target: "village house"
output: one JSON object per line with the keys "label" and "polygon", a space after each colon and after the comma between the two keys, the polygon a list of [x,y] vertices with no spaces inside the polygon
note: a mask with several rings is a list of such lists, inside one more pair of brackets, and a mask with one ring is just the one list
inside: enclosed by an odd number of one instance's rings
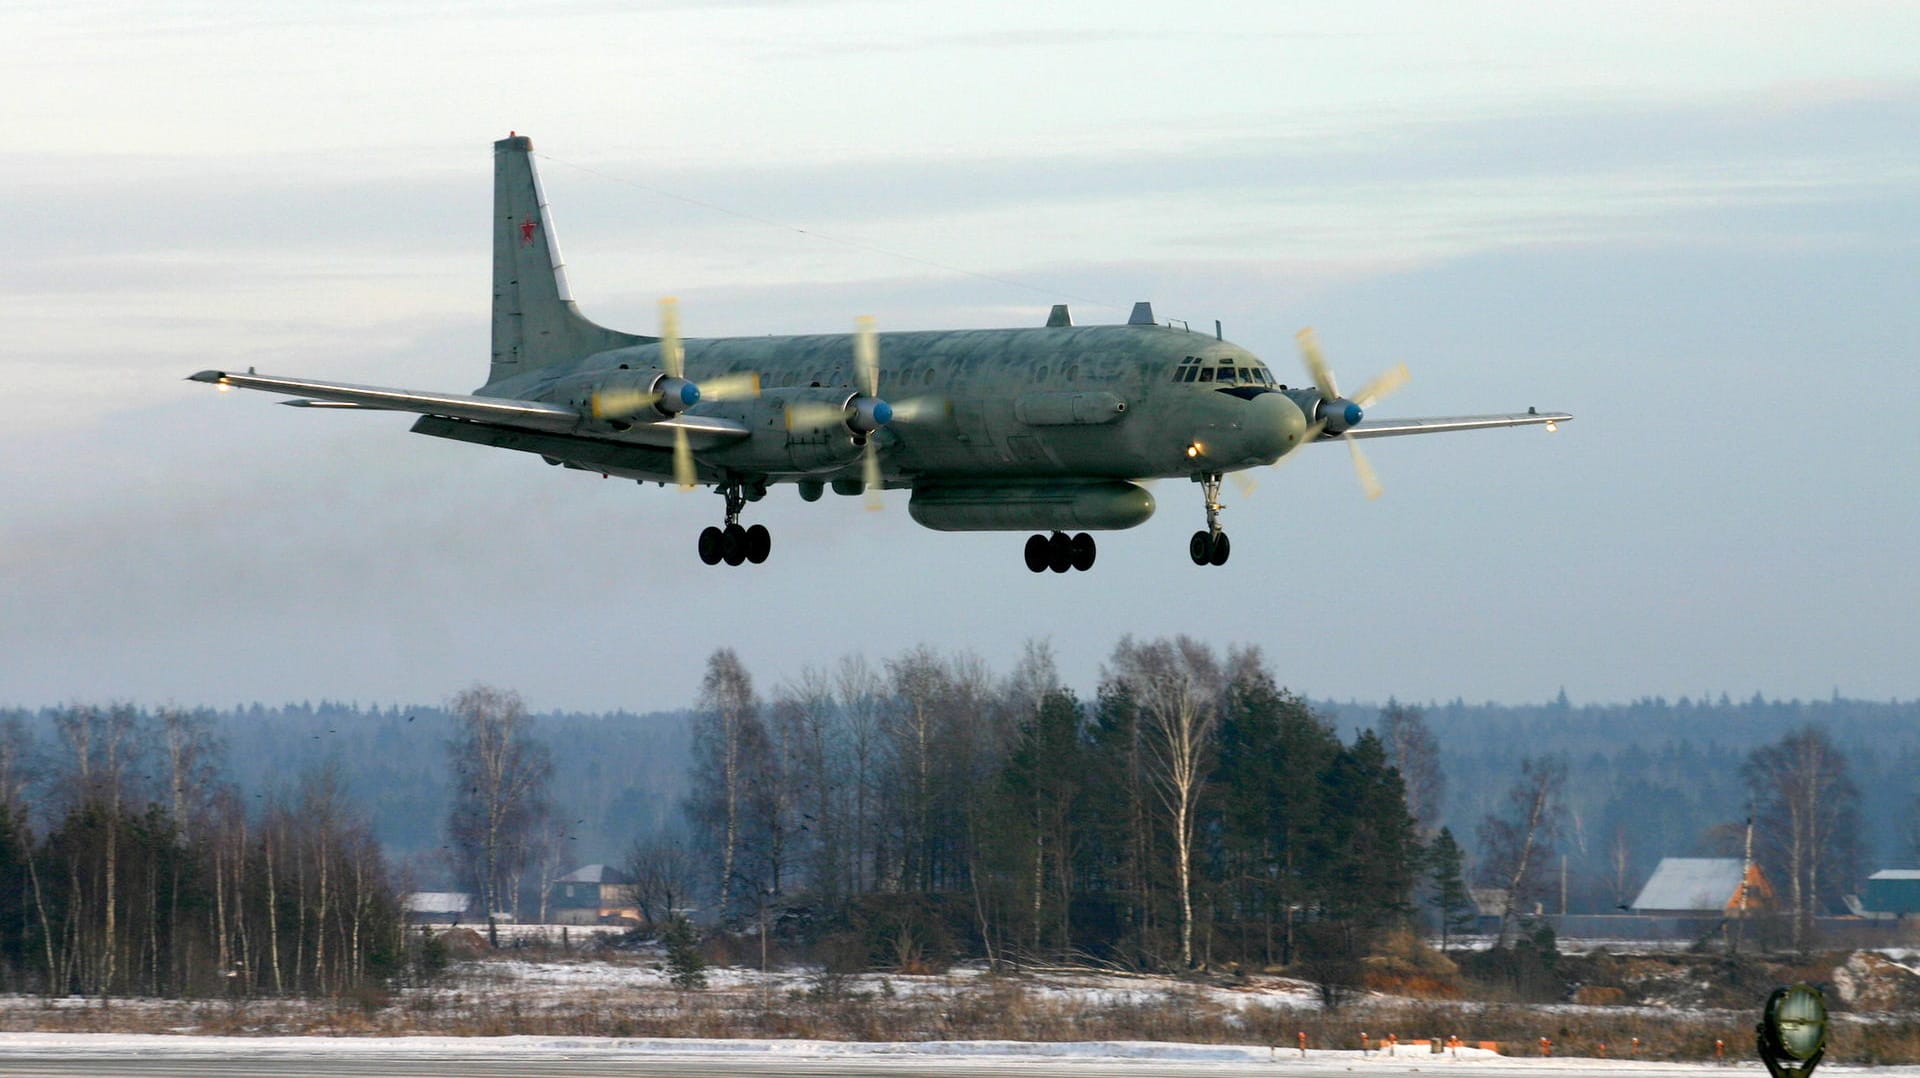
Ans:
{"label": "village house", "polygon": [[622,872],[605,864],[589,864],[553,881],[548,895],[551,923],[581,925],[630,923],[639,924],[641,917],[631,895],[632,880]]}

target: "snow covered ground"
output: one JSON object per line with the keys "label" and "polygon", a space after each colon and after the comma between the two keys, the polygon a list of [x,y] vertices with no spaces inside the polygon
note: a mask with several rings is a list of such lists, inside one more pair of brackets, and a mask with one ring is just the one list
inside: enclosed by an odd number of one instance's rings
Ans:
{"label": "snow covered ground", "polygon": [[[540,1073],[565,1073],[565,1063],[596,1064],[624,1061],[647,1073],[689,1072],[770,1075],[907,1068],[930,1075],[988,1070],[1036,1073],[1096,1073],[1107,1068],[1137,1073],[1244,1074],[1248,1072],[1339,1074],[1369,1071],[1507,1075],[1657,1074],[1706,1076],[1762,1072],[1757,1063],[1691,1064],[1621,1060],[1507,1058],[1469,1047],[1441,1054],[1403,1049],[1398,1054],[1321,1051],[1141,1042],[1023,1043],[1006,1041],[885,1043],[758,1040],[643,1039],[572,1037],[233,1038],[155,1035],[0,1033],[0,1072],[12,1072],[11,1062],[30,1059],[190,1060],[251,1058],[257,1060],[371,1059],[432,1061],[455,1073],[461,1060],[545,1061]],[[1920,1078],[1920,1067],[1871,1068],[1874,1078]],[[1833,1067],[1822,1072],[1869,1073],[1869,1069]]]}

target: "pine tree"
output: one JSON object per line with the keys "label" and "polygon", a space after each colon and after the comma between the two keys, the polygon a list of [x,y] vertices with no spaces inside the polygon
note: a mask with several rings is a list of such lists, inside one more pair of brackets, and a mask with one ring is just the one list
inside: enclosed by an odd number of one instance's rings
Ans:
{"label": "pine tree", "polygon": [[699,950],[697,931],[689,920],[683,916],[672,915],[663,938],[667,949],[666,970],[673,986],[683,991],[699,990],[706,987],[706,963]]}
{"label": "pine tree", "polygon": [[1463,852],[1449,829],[1443,827],[1428,850],[1427,861],[1431,891],[1427,901],[1437,911],[1441,934],[1441,949],[1445,951],[1451,934],[1465,931],[1472,926],[1474,917],[1471,895],[1464,878],[1463,865]]}

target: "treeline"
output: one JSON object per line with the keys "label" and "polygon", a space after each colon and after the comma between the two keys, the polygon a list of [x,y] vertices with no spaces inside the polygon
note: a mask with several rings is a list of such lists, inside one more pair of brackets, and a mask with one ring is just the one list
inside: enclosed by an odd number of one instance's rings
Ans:
{"label": "treeline", "polygon": [[[1809,725],[1821,727],[1849,762],[1860,799],[1858,844],[1865,870],[1920,864],[1920,701],[1878,702],[1839,698],[1798,701],[1720,696],[1582,706],[1559,700],[1530,705],[1452,702],[1421,704],[1446,788],[1436,811],[1421,816],[1459,836],[1471,862],[1479,853],[1473,837],[1484,816],[1500,808],[1523,759],[1555,757],[1567,763],[1565,786],[1568,901],[1571,912],[1609,912],[1632,899],[1662,857],[1738,853],[1726,845],[1726,826],[1743,820],[1749,795],[1739,769],[1752,749]],[[444,744],[457,721],[444,706],[372,708],[332,702],[202,711],[212,738],[226,747],[224,778],[243,789],[293,797],[292,778],[331,764],[348,799],[363,810],[406,886],[430,890],[462,887],[445,856],[453,770]],[[691,710],[642,713],[532,713],[528,729],[552,751],[550,797],[568,862],[562,871],[593,862],[617,863],[634,840],[677,825],[689,780]],[[1314,700],[1315,710],[1333,718],[1343,741],[1380,722],[1381,704]],[[0,722],[17,720],[41,742],[53,742],[52,711],[0,711]],[[531,881],[521,905],[529,917],[538,913]],[[1559,863],[1556,859],[1550,906],[1559,909]]]}
{"label": "treeline", "polygon": [[[1741,856],[1741,825],[1756,803],[1744,768],[1754,750],[1811,727],[1820,729],[1845,763],[1858,799],[1857,830],[1846,837],[1863,873],[1886,867],[1920,867],[1920,701],[1877,702],[1848,699],[1771,700],[1760,697],[1647,698],[1627,703],[1577,706],[1561,698],[1538,705],[1438,703],[1421,708],[1436,740],[1439,765],[1448,780],[1439,819],[1464,838],[1487,813],[1498,810],[1524,758],[1554,757],[1565,763],[1565,836],[1555,856],[1567,857],[1567,906],[1573,913],[1608,913],[1633,899],[1663,856]],[[1377,721],[1378,707],[1355,703],[1322,705],[1350,731]],[[1559,910],[1557,859],[1548,908]]]}
{"label": "treeline", "polygon": [[310,772],[289,797],[245,794],[220,778],[222,754],[205,715],[169,710],[147,715],[128,707],[69,707],[42,714],[47,737],[38,739],[18,715],[0,722],[0,988],[57,994],[228,997],[258,994],[340,994],[387,983],[405,964],[404,925],[379,844],[331,770]]}
{"label": "treeline", "polygon": [[739,657],[724,649],[712,656],[696,720],[687,835],[642,841],[628,860],[637,898],[656,920],[677,903],[697,903],[706,919],[742,928],[769,916],[811,940],[856,948],[848,961],[902,965],[963,954],[1028,963],[1092,958],[1155,969],[1362,955],[1411,911],[1425,848],[1387,745],[1370,730],[1343,742],[1328,718],[1280,687],[1256,650],[1216,651],[1192,639],[1120,642],[1093,701],[1082,701],[1061,685],[1046,650],[1032,647],[1010,676],[997,680],[976,660],[915,649],[875,669],[856,658],[781,685],[763,702]]}

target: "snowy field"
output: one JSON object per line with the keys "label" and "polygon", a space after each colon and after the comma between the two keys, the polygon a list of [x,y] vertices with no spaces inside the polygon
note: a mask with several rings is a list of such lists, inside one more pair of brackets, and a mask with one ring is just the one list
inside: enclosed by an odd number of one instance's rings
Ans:
{"label": "snowy field", "polygon": [[[232,1038],[95,1034],[0,1034],[0,1073],[11,1075],[274,1075],[286,1078],[303,1075],[612,1075],[793,1078],[845,1074],[974,1077],[986,1072],[1038,1076],[1195,1076],[1266,1074],[1332,1075],[1374,1071],[1404,1074],[1439,1071],[1463,1078],[1611,1076],[1763,1074],[1757,1062],[1720,1065],[1598,1060],[1509,1059],[1471,1048],[1440,1054],[1327,1052],[1134,1042],[1031,1043],[1003,1042],[848,1043],[805,1041],[512,1037],[490,1038]],[[1920,1078],[1920,1067],[1835,1068],[1822,1072],[1871,1074],[1878,1078]]]}

